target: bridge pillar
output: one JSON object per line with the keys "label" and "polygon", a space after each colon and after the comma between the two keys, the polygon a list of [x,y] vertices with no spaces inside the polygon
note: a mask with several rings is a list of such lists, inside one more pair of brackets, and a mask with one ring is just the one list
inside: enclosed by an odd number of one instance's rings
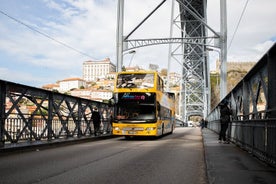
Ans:
{"label": "bridge pillar", "polygon": [[124,15],[124,0],[118,0],[117,18],[117,41],[116,46],[117,62],[116,71],[118,72],[122,71],[123,57],[123,35]]}
{"label": "bridge pillar", "polygon": [[221,24],[220,28],[221,32],[220,39],[220,46],[221,50],[220,59],[221,63],[220,70],[220,76],[221,74],[220,81],[220,100],[222,100],[227,94],[227,15],[226,0],[220,0],[220,4],[221,8],[220,7],[221,20]]}
{"label": "bridge pillar", "polygon": [[[275,70],[276,66],[276,44],[274,44],[274,45],[264,57],[267,61],[268,83],[268,91],[267,89],[268,97],[267,108],[270,109],[276,109],[276,87],[275,83],[276,79],[276,74]],[[268,114],[269,118],[276,118],[276,112],[275,110]]]}

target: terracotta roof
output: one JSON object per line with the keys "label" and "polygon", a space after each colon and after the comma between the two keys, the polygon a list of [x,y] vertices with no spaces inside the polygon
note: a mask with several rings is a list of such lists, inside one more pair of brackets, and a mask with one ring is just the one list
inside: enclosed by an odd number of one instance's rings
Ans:
{"label": "terracotta roof", "polygon": [[93,61],[89,60],[84,62],[84,63],[95,62],[111,62],[110,59],[111,58],[106,58],[103,60],[95,60]]}
{"label": "terracotta roof", "polygon": [[64,79],[61,81],[60,82],[73,81],[85,81],[83,79],[75,77],[76,78],[68,78]]}
{"label": "terracotta roof", "polygon": [[59,84],[45,84],[47,85],[43,85],[42,88],[46,88],[49,89],[50,88],[59,87]]}

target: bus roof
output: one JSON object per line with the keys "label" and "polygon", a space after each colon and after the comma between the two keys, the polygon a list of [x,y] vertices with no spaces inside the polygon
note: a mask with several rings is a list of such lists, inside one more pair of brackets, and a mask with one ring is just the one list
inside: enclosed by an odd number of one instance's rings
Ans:
{"label": "bus roof", "polygon": [[131,74],[146,73],[157,73],[158,75],[158,72],[153,70],[138,70],[134,71],[122,71],[117,73],[120,74]]}

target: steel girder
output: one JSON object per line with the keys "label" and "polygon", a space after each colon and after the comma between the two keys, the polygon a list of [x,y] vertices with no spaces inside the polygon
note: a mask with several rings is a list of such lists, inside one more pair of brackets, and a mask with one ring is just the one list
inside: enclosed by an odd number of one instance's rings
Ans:
{"label": "steel girder", "polygon": [[[122,50],[125,51],[141,47],[160,44],[170,44],[170,57],[168,63],[168,72],[170,72],[170,65],[173,60],[182,66],[182,74],[179,110],[179,114],[182,118],[182,120],[187,121],[189,116],[194,115],[206,116],[210,110],[210,89],[209,68],[208,59],[206,53],[206,47],[210,46],[214,48],[214,39],[220,38],[220,35],[206,24],[206,8],[207,0],[172,0],[173,6],[174,8],[174,2],[177,2],[179,6],[179,14],[175,15],[172,7],[171,32],[174,26],[180,31],[180,37],[175,38],[172,34],[170,38],[139,39],[130,39],[131,34],[150,16],[165,2],[163,1],[129,34],[123,39],[124,45],[128,46]],[[214,35],[212,36],[207,36],[207,29]],[[122,25],[124,20],[118,20],[118,25]],[[123,4],[123,2],[119,1],[119,5]]]}
{"label": "steel girder", "polygon": [[182,49],[182,56],[180,55],[183,65],[182,71],[181,94],[181,104],[183,105],[181,109],[182,117],[183,120],[186,121],[190,118],[188,116],[199,115],[206,118],[210,105],[209,72],[207,57],[205,53],[206,47],[206,37],[207,33],[206,24],[206,0],[176,0],[179,4],[180,19],[180,23],[181,33],[183,38],[202,38],[202,44],[191,44],[184,42],[180,48]]}

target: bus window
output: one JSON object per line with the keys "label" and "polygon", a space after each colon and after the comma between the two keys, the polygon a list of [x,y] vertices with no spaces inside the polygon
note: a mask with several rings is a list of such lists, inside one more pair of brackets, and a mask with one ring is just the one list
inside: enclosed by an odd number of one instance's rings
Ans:
{"label": "bus window", "polygon": [[[123,103],[119,103],[118,105],[117,103],[117,110],[115,113],[115,115],[116,119],[121,120],[131,119],[134,120],[151,120],[156,118],[154,106],[153,104],[147,104],[131,103],[127,104]],[[125,110],[122,110],[123,109]]]}
{"label": "bus window", "polygon": [[154,86],[154,74],[119,74],[117,78],[117,82],[116,87],[119,88],[153,88]]}
{"label": "bus window", "polygon": [[123,94],[118,94],[118,103],[117,101],[116,107],[115,116],[117,120],[124,120],[128,119],[139,120],[151,120],[156,119],[155,106],[155,96],[157,96],[153,93],[121,93]]}

